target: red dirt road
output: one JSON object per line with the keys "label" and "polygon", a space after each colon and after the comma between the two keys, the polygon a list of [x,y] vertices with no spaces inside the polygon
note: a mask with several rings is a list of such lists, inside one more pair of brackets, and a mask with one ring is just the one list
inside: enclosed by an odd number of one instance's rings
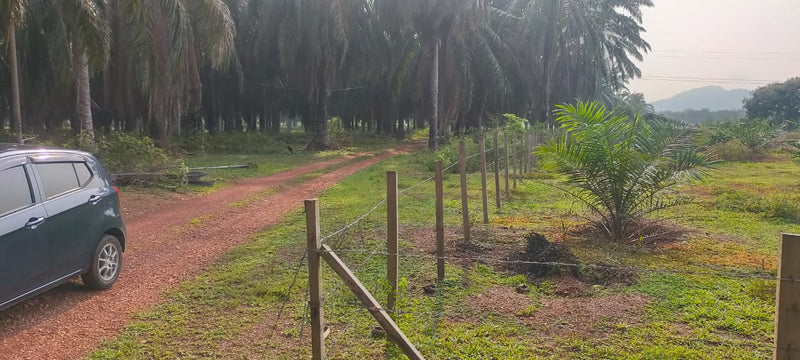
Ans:
{"label": "red dirt road", "polygon": [[385,154],[345,165],[304,183],[286,187],[275,193],[264,193],[270,189],[275,189],[295,178],[333,166],[344,164],[348,159],[337,159],[305,166],[271,176],[247,180],[207,195],[182,198],[172,196],[168,199],[140,195],[128,196],[124,193],[121,201],[128,231],[128,242],[121,275],[113,288],[102,292],[84,291],[77,282],[72,282],[0,313],[0,359],[74,359],[83,357],[96,348],[102,340],[113,338],[137,311],[151,307],[161,300],[162,294],[184,280],[198,274],[218,259],[229,249],[247,242],[253,234],[278,223],[290,212],[302,206],[302,200],[315,197],[323,191],[348,176],[373,164],[419,146],[408,145]]}

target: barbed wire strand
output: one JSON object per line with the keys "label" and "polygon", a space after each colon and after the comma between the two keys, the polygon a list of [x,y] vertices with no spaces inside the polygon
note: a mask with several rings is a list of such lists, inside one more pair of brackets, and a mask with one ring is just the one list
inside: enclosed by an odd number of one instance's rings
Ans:
{"label": "barbed wire strand", "polygon": [[[331,238],[340,234],[350,228],[351,228],[359,223],[376,211],[388,200],[385,197],[377,203],[369,210],[365,213],[356,218],[355,220],[341,228],[321,238],[321,243],[324,243]],[[410,190],[432,180],[432,177],[421,181],[409,188],[405,190],[398,192],[398,196],[404,194]],[[459,164],[459,162],[455,162],[442,171],[444,172]],[[480,152],[471,156],[466,159],[470,159],[480,155]]]}
{"label": "barbed wire strand", "polygon": [[300,360],[302,344],[304,329],[306,322],[310,322],[310,304],[309,299],[310,287],[310,283],[306,289],[304,300],[304,305],[305,303],[302,319],[301,317],[298,336],[296,358],[298,360]]}
{"label": "barbed wire strand", "polygon": [[[715,276],[729,278],[760,279],[767,280],[775,280],[796,282],[800,282],[800,279],[789,278],[787,279],[780,279],[775,276],[752,274],[700,271],[669,269],[663,269],[636,267],[626,267],[595,264],[582,264],[559,262],[549,262],[518,260],[502,259],[486,257],[470,257],[446,256],[441,259],[454,261],[461,260],[467,260],[483,262],[492,262],[508,264],[523,265],[558,266],[564,267],[581,268],[589,268],[601,270],[632,271],[677,274],[703,276]],[[376,256],[384,256],[393,255],[386,252],[370,252],[369,250],[355,249],[338,249],[333,252],[346,253],[358,253]],[[402,253],[397,256],[408,258],[421,258],[434,260],[438,258],[436,255],[428,254],[414,254]]]}
{"label": "barbed wire strand", "polygon": [[[729,346],[733,345],[760,349],[767,350],[777,350],[778,348],[773,344],[761,343],[754,341],[731,341],[708,339],[704,339],[688,337],[668,336],[655,335],[646,333],[630,334],[622,334],[609,331],[600,332],[607,335],[617,335],[621,337],[629,337],[625,335],[644,338],[650,340],[669,340],[677,342],[687,342],[702,343],[710,345],[723,346]],[[342,304],[337,304],[342,307],[352,308],[354,313],[359,312],[359,310],[372,310],[383,311],[387,313],[401,316],[404,315],[433,316],[432,312],[393,310],[380,307],[376,308],[366,309],[363,305],[354,303],[346,303]],[[786,349],[790,351],[800,351],[800,348],[796,349]],[[594,339],[598,341],[603,339]]]}
{"label": "barbed wire strand", "polygon": [[308,252],[307,248],[298,262],[298,265],[294,272],[292,280],[286,292],[286,295],[280,306],[275,320],[272,328],[272,332],[269,338],[272,339],[276,331],[277,331],[278,325],[287,306],[291,298],[292,291],[296,285],[299,278],[299,274],[302,270],[303,264]]}

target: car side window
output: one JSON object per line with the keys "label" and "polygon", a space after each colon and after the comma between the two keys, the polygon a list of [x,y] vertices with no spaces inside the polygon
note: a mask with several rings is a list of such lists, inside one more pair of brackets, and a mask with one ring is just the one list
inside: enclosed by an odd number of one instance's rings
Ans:
{"label": "car side window", "polygon": [[0,171],[0,184],[3,184],[3,188],[0,192],[0,217],[11,212],[24,208],[33,204],[34,200],[27,172],[23,166],[18,166]]}
{"label": "car side window", "polygon": [[80,186],[82,187],[88,184],[89,180],[92,178],[92,174],[88,167],[86,163],[80,162],[76,162],[78,163],[73,163],[78,180]]}
{"label": "car side window", "polygon": [[43,185],[46,199],[51,199],[57,196],[79,188],[80,184],[76,172],[75,168],[71,162],[65,162],[63,163],[40,163],[36,164],[37,169]]}

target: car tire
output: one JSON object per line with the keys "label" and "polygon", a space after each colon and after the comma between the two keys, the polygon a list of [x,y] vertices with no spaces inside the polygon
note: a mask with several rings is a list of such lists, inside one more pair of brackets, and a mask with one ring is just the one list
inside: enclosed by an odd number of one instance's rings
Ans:
{"label": "car tire", "polygon": [[107,289],[111,287],[118,277],[122,266],[122,249],[119,240],[115,237],[106,233],[98,244],[93,254],[91,263],[88,271],[81,276],[85,285],[91,289],[100,290]]}

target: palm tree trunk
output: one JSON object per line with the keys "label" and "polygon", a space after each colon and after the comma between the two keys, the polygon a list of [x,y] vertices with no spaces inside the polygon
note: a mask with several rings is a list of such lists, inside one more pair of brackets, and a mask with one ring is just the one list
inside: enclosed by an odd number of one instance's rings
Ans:
{"label": "palm tree trunk", "polygon": [[542,56],[544,81],[543,92],[544,90],[542,114],[540,114],[541,120],[548,124],[553,122],[551,107],[552,98],[552,67],[555,59],[554,52],[556,29],[558,21],[558,13],[559,0],[549,0],[547,15],[549,17],[547,30],[545,36],[543,58]]}
{"label": "palm tree trunk", "polygon": [[438,117],[439,109],[438,99],[439,95],[439,53],[440,43],[437,38],[430,43],[431,64],[430,85],[430,105],[429,109],[430,113],[428,117],[430,129],[428,146],[430,150],[438,150],[439,121]]}
{"label": "palm tree trunk", "polygon": [[12,93],[12,105],[11,103],[13,120],[18,134],[18,141],[21,145],[23,141],[23,135],[21,115],[20,95],[18,69],[17,54],[15,32],[15,27],[13,23],[9,23],[7,32],[8,36],[10,69]]}
{"label": "palm tree trunk", "polygon": [[77,45],[74,50],[74,61],[77,92],[77,99],[76,110],[78,119],[80,123],[82,135],[91,143],[87,144],[94,150],[95,142],[93,123],[91,108],[91,100],[89,70],[88,57],[83,46]]}
{"label": "palm tree trunk", "polygon": [[315,92],[310,96],[308,118],[308,126],[313,135],[312,141],[308,144],[307,149],[314,151],[329,150],[332,145],[328,128],[328,122],[327,103],[328,97],[326,73],[324,64],[315,71],[317,78],[316,89],[311,90]]}

